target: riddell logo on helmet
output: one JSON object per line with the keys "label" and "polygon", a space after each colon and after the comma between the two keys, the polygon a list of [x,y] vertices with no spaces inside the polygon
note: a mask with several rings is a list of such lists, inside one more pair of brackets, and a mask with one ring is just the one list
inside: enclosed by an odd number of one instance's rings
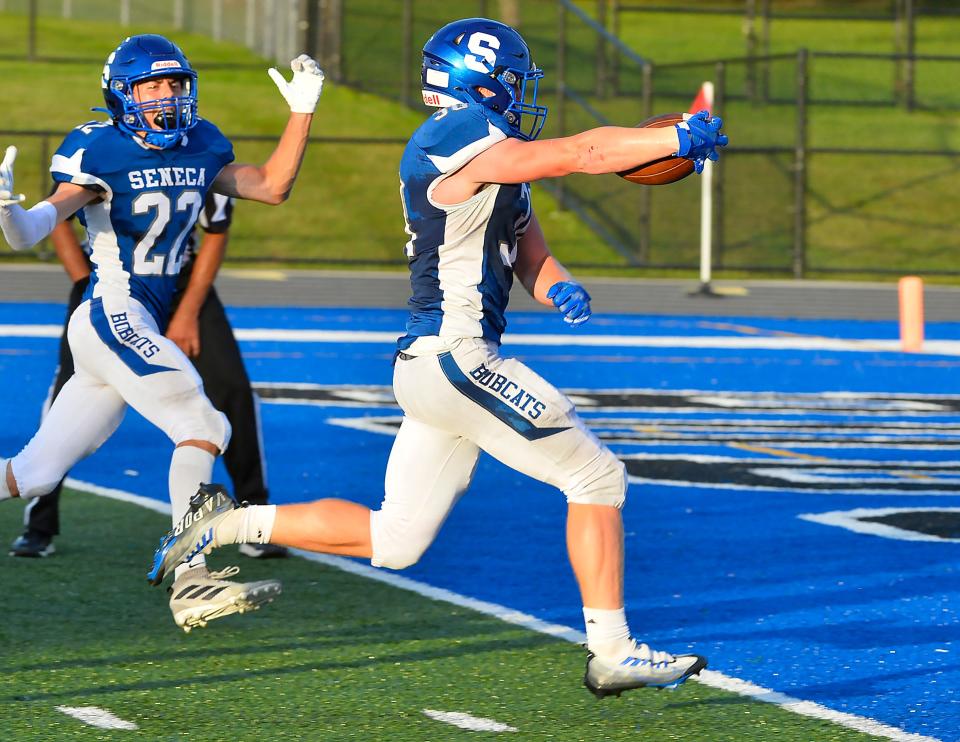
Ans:
{"label": "riddell logo on helmet", "polygon": [[425,105],[439,106],[441,105],[440,96],[436,93],[431,93],[423,92],[423,101]]}
{"label": "riddell logo on helmet", "polygon": [[175,60],[167,60],[163,61],[159,61],[153,62],[151,66],[151,70],[155,70],[177,68],[181,68],[181,64]]}

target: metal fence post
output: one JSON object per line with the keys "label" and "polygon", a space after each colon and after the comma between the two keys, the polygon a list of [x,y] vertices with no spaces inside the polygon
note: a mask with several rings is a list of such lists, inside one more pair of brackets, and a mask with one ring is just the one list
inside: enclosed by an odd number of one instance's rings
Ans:
{"label": "metal fence post", "polygon": [[[620,51],[619,46],[615,45],[613,46],[610,70],[610,80],[612,87],[612,95],[620,95],[620,68],[621,64]],[[616,37],[620,39],[621,11],[620,0],[611,0],[612,28],[612,34]]]}
{"label": "metal fence post", "polygon": [[916,28],[915,8],[913,0],[904,0],[906,35],[906,43],[905,88],[905,101],[907,110],[912,111],[915,106],[915,44],[916,40],[915,36]]}
{"label": "metal fence post", "polygon": [[808,93],[808,49],[802,48],[797,52],[796,93],[796,138],[794,156],[794,228],[792,258],[792,274],[795,279],[804,278],[806,266],[806,197],[807,175],[807,115]]}
{"label": "metal fence post", "polygon": [[[604,35],[598,33],[596,41],[595,82],[595,93],[598,98],[605,97],[607,89],[608,66],[607,59],[607,42]],[[607,26],[607,0],[596,0],[597,6],[597,20],[599,25],[606,30]]]}
{"label": "metal fence post", "polygon": [[410,108],[413,104],[411,95],[412,79],[412,69],[413,59],[412,55],[413,37],[413,0],[403,0],[401,26],[402,44],[403,44],[401,57],[402,73],[401,83],[402,89],[402,102]]}
{"label": "metal fence post", "polygon": [[320,20],[321,14],[321,0],[306,0],[305,7],[301,5],[303,36],[303,42],[301,46],[305,53],[317,60],[323,70],[327,67],[325,58],[325,44],[322,43],[321,34],[322,25]]}
{"label": "metal fence post", "polygon": [[173,7],[173,26],[178,30],[182,30],[184,26],[184,0],[175,0]]}
{"label": "metal fence post", "polygon": [[[50,162],[50,144],[48,135],[43,135],[41,138],[40,157],[41,161],[39,171],[40,187],[38,192],[45,193],[50,189],[50,183],[48,179]],[[41,243],[41,251],[49,257],[49,237],[45,237]]]}
{"label": "metal fence post", "polygon": [[[652,254],[651,233],[652,189],[648,187],[641,187],[640,192],[637,261],[641,266],[649,263]],[[642,67],[642,111],[641,120],[645,120],[652,115],[653,101],[653,64],[647,61]]]}
{"label": "metal fence post", "polygon": [[[245,43],[248,49],[253,50],[255,45],[255,31],[256,27],[255,18],[255,0],[246,0],[245,13]],[[182,25],[182,16],[181,14],[180,22],[179,29]]]}
{"label": "metal fence post", "polygon": [[757,40],[756,31],[756,0],[746,0],[745,5],[744,31],[746,46],[745,92],[748,100],[755,101],[757,92],[756,75],[756,65],[754,60],[756,53]]}
{"label": "metal fence post", "polygon": [[[724,190],[723,186],[725,169],[725,157],[721,157],[714,165],[712,184],[714,210],[712,224],[713,229],[712,238],[713,265],[718,269],[723,267],[724,208],[723,201]],[[714,77],[714,111],[722,117],[725,109],[726,83],[726,65],[724,61],[716,62]]]}
{"label": "metal fence post", "polygon": [[28,59],[32,61],[36,58],[37,40],[37,0],[30,0],[29,8],[28,31]]}
{"label": "metal fence post", "polygon": [[212,17],[211,22],[213,39],[218,42],[222,40],[223,32],[223,4],[222,0],[213,0],[212,7]]}
{"label": "metal fence post", "polygon": [[[771,0],[761,0],[761,15],[760,54],[765,57],[769,57],[770,53]],[[768,58],[763,61],[761,68],[760,93],[764,102],[768,102],[770,95],[770,61]]]}
{"label": "metal fence post", "polygon": [[[566,60],[567,26],[566,8],[564,2],[558,3],[558,42],[556,63],[557,67],[557,128],[556,137],[562,137],[566,135]],[[557,178],[556,196],[559,209],[563,211],[566,207],[565,200],[565,184],[563,178]]]}

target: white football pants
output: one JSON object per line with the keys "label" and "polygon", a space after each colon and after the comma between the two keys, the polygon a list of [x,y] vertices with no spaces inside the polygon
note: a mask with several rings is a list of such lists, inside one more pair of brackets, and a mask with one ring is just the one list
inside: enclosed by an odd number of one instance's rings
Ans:
{"label": "white football pants", "polygon": [[22,497],[40,496],[52,490],[76,462],[92,453],[108,439],[120,424],[128,405],[164,432],[176,444],[193,439],[209,442],[224,450],[229,440],[230,428],[225,416],[214,408],[204,394],[200,378],[189,360],[175,344],[160,333],[151,315],[137,300],[93,299],[82,303],[73,314],[68,325],[68,338],[75,365],[75,374],[68,380],[42,420],[39,430],[19,454],[12,459],[13,473]]}
{"label": "white football pants", "polygon": [[497,345],[481,339],[463,339],[449,353],[397,359],[394,372],[394,393],[405,415],[389,457],[385,480],[385,497],[379,510],[371,513],[372,564],[399,569],[415,563],[435,537],[452,508],[470,484],[481,449],[521,473],[560,488],[570,502],[622,506],[627,486],[624,465],[587,429],[566,396],[518,360],[499,357]]}

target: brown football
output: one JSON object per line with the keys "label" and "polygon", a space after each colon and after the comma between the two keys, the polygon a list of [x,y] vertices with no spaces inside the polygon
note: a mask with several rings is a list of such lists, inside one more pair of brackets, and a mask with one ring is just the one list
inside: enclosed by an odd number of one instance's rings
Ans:
{"label": "brown football", "polygon": [[[630,182],[645,185],[660,185],[672,183],[681,180],[694,172],[694,161],[674,156],[669,156],[651,162],[633,169],[619,172],[618,175]],[[672,126],[682,121],[684,116],[680,113],[669,113],[652,117],[640,123],[637,127],[663,127]]]}

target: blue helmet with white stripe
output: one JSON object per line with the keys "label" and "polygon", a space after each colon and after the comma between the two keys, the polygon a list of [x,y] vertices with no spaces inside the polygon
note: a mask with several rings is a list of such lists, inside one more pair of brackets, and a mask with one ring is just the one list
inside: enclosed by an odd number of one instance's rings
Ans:
{"label": "blue helmet with white stripe", "polygon": [[[185,133],[197,124],[197,75],[181,50],[165,37],[153,34],[145,34],[126,38],[109,56],[103,70],[101,85],[108,112],[118,128],[132,135],[142,135],[147,144],[164,149],[177,145]],[[138,84],[153,78],[180,78],[185,86],[183,95],[142,102],[135,101],[134,88]]]}
{"label": "blue helmet with white stripe", "polygon": [[503,117],[519,138],[533,140],[540,134],[547,115],[547,107],[537,104],[538,84],[544,72],[533,63],[528,46],[518,32],[503,23],[483,18],[472,18],[453,22],[439,29],[426,43],[423,49],[422,92],[424,104],[438,107],[447,107],[460,102],[475,102]]}

